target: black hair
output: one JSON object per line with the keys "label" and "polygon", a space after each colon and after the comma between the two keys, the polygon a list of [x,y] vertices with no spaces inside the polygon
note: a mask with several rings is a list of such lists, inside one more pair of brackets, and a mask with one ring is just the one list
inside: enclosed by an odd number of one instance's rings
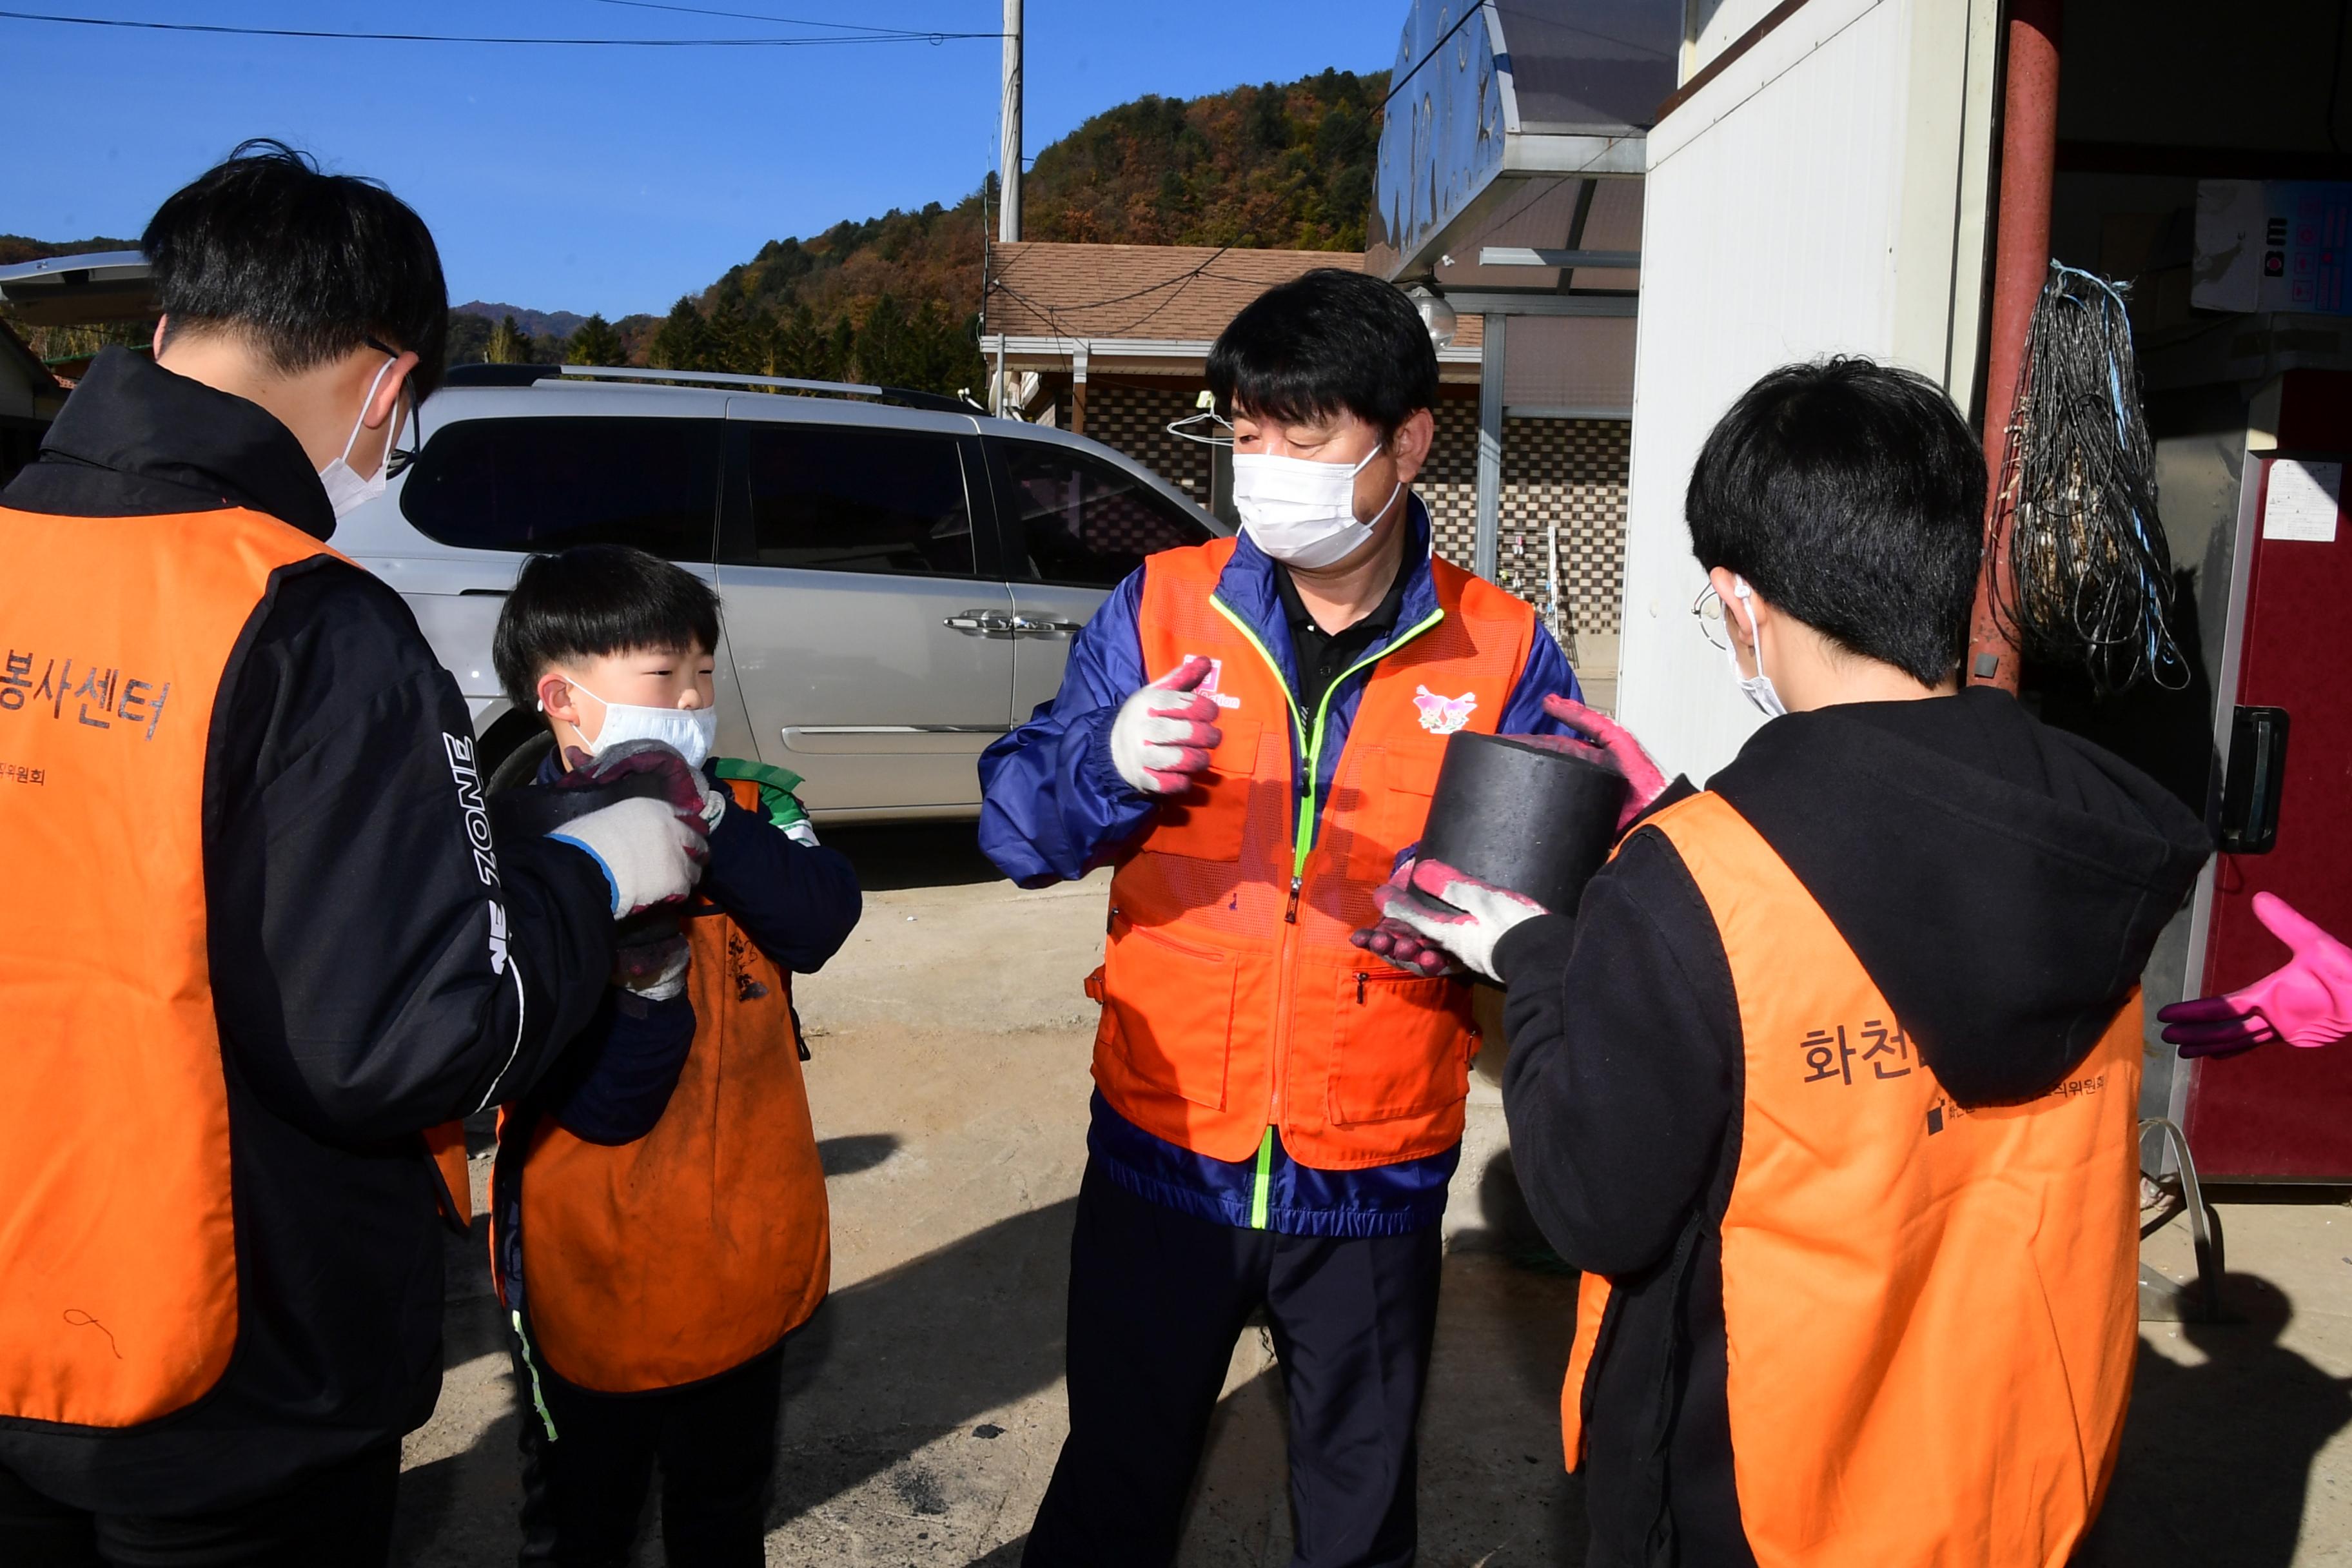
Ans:
{"label": "black hair", "polygon": [[1323,267],[1266,291],[1238,313],[1216,340],[1207,362],[1207,380],[1218,409],[1228,418],[1237,410],[1255,417],[1287,423],[1321,420],[1348,412],[1391,436],[1416,411],[1435,406],[1439,371],[1433,341],[1416,309],[1402,290],[1382,280],[1352,270]]}
{"label": "black hair", "polygon": [[1937,685],[1951,675],[1965,647],[1980,558],[1988,471],[1978,439],[1939,385],[1918,374],[1857,357],[1836,357],[1775,369],[1748,389],[1710,432],[1694,468],[1685,504],[1694,551],[1703,568],[1723,567],[1746,579],[1761,596],[1851,652],[1899,668],[1925,685]]}
{"label": "black hair", "polygon": [[536,682],[548,669],[566,662],[644,649],[695,647],[714,653],[719,644],[719,609],[716,591],[689,573],[641,549],[614,544],[590,544],[527,559],[503,607],[493,637],[493,665],[509,699],[525,712],[536,710]]}
{"label": "black hair", "polygon": [[376,181],[322,173],[311,158],[276,141],[253,140],[237,146],[229,158],[165,200],[142,237],[169,332],[193,327],[245,334],[281,374],[297,374],[373,342],[394,351],[414,351],[420,359],[407,384],[419,402],[437,385],[443,371],[447,321],[446,287],[436,244],[421,217]]}

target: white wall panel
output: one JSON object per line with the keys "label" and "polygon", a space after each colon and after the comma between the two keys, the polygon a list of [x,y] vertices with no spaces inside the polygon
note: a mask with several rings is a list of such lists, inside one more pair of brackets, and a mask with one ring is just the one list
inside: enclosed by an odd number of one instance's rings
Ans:
{"label": "white wall panel", "polygon": [[1667,768],[1704,782],[1759,724],[1688,609],[1706,582],[1692,555],[1681,507],[1691,468],[1708,430],[1738,394],[1774,366],[1832,353],[1860,353],[1947,378],[1956,269],[1975,288],[1976,262],[1958,262],[1965,136],[1983,133],[1962,115],[1971,0],[1811,0],[1654,130],[1650,139],[1634,404],[1619,712]]}

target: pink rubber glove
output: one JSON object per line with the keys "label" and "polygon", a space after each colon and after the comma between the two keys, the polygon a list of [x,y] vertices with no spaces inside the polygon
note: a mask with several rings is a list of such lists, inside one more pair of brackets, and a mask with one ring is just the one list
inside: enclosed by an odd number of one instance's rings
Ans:
{"label": "pink rubber glove", "polygon": [[1549,912],[1532,900],[1478,880],[1440,862],[1416,858],[1404,873],[1408,885],[1400,888],[1394,880],[1374,890],[1374,903],[1387,921],[1394,921],[1472,971],[1489,979],[1500,979],[1493,959],[1497,945],[1508,931],[1526,921]]}
{"label": "pink rubber glove", "polygon": [[1194,655],[1126,699],[1116,718],[1108,739],[1113,764],[1123,779],[1137,791],[1155,795],[1180,794],[1191,786],[1194,775],[1207,769],[1211,752],[1223,738],[1213,721],[1220,710],[1213,698],[1194,690],[1214,668],[1209,658]]}
{"label": "pink rubber glove", "polygon": [[[1617,827],[1622,831],[1666,791],[1667,780],[1638,740],[1630,731],[1604,715],[1562,695],[1549,695],[1543,700],[1543,709],[1549,717],[1575,730],[1606,755],[1611,763],[1628,780],[1629,789]],[[1558,741],[1559,737],[1517,737],[1537,742]]]}
{"label": "pink rubber glove", "polygon": [[2178,1047],[2182,1058],[2233,1053],[2280,1039],[2305,1048],[2328,1045],[2352,1033],[2352,951],[2271,893],[2256,893],[2252,907],[2257,919],[2292,950],[2289,963],[2246,987],[2224,995],[2185,1001],[2160,1009],[2163,1039]]}

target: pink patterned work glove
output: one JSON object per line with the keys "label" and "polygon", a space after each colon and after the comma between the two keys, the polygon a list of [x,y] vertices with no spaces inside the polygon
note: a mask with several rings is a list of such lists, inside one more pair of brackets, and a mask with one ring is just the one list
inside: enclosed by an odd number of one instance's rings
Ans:
{"label": "pink patterned work glove", "polygon": [[1213,670],[1213,660],[1196,654],[1129,697],[1117,714],[1108,738],[1112,763],[1120,776],[1133,788],[1147,795],[1178,795],[1192,787],[1195,775],[1208,769],[1211,752],[1223,737],[1213,722],[1220,710],[1213,698],[1196,689]]}
{"label": "pink patterned work glove", "polygon": [[2162,1037],[2186,1058],[2231,1054],[2279,1039],[2305,1048],[2328,1045],[2352,1033],[2352,951],[2273,895],[2263,891],[2253,896],[2252,910],[2257,919],[2292,951],[2290,962],[2266,976],[2226,995],[2185,1001],[2161,1009]]}
{"label": "pink patterned work glove", "polygon": [[[1396,918],[1385,916],[1372,925],[1354,931],[1349,939],[1353,946],[1374,954],[1396,969],[1422,977],[1440,977],[1460,973],[1460,966],[1443,950],[1428,942],[1417,930]],[[1408,858],[1397,867],[1390,879],[1374,889],[1372,899],[1378,908],[1384,898],[1412,898],[1411,879],[1412,861]]]}
{"label": "pink patterned work glove", "polygon": [[[1370,939],[1391,921],[1405,928],[1428,947],[1440,950],[1468,969],[1489,979],[1499,979],[1493,956],[1503,937],[1523,921],[1549,912],[1534,900],[1469,877],[1440,862],[1419,858],[1374,892],[1374,903],[1384,918],[1381,925],[1370,928],[1361,945],[1370,948]],[[1428,973],[1416,951],[1409,966]]]}
{"label": "pink patterned work glove", "polygon": [[[1591,747],[1598,748],[1627,780],[1629,787],[1618,825],[1621,833],[1665,791],[1668,781],[1638,740],[1630,731],[1608,717],[1564,695],[1549,695],[1543,700],[1544,711],[1552,719],[1577,731]],[[1561,737],[1519,736],[1516,740],[1560,747],[1575,744]]]}

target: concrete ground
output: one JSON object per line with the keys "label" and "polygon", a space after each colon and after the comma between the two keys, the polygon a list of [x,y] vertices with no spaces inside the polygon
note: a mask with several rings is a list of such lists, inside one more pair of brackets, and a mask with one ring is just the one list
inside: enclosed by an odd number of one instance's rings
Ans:
{"label": "concrete ground", "polygon": [[[835,1241],[834,1297],[787,1351],[787,1386],[767,1553],[771,1564],[1013,1565],[1062,1437],[1061,1332],[1069,1225],[1083,1161],[1093,1007],[1080,984],[1100,956],[1101,882],[1024,894],[995,880],[961,828],[835,833],[869,888],[865,922],[833,965],[796,988],[811,1037],[810,1091],[829,1177]],[[2232,1325],[2146,1324],[2132,1420],[2107,1518],[2086,1561],[2108,1567],[2352,1563],[2352,1215],[2332,1194],[2224,1205]],[[1474,1082],[1465,1156],[1451,1209],[1440,1331],[1422,1436],[1422,1562],[1437,1565],[1579,1564],[1584,1560],[1581,1483],[1560,1473],[1556,1406],[1572,1319],[1573,1281],[1532,1259],[1511,1184],[1491,1047]],[[509,1561],[518,1540],[514,1386],[478,1240],[451,1252],[446,1387],[432,1422],[408,1439],[395,1562],[424,1568]],[[1192,1507],[1181,1560],[1186,1568],[1280,1567],[1290,1554],[1280,1378],[1264,1331],[1250,1330],[1237,1348]],[[2178,1221],[2149,1242],[2149,1258],[2185,1277],[2189,1248]],[[659,1563],[657,1524],[649,1518],[637,1562]]]}

